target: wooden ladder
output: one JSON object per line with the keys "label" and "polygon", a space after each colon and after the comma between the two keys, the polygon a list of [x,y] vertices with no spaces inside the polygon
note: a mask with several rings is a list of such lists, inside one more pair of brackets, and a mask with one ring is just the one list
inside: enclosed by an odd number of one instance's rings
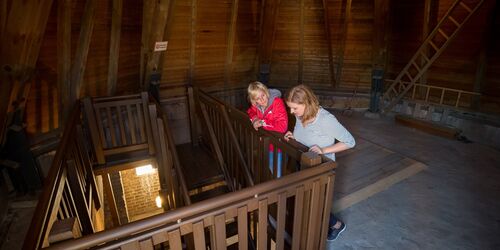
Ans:
{"label": "wooden ladder", "polygon": [[442,18],[433,30],[425,40],[411,59],[384,93],[381,104],[383,105],[382,112],[387,114],[397,104],[414,85],[446,48],[450,43],[459,31],[468,20],[482,4],[484,0],[456,0]]}

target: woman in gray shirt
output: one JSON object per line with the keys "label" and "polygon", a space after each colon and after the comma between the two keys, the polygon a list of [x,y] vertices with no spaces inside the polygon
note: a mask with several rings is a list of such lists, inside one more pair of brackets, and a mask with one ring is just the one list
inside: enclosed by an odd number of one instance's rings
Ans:
{"label": "woman in gray shirt", "polygon": [[[355,146],[355,141],[352,135],[338,121],[333,115],[321,107],[317,98],[310,88],[305,85],[298,85],[291,89],[286,97],[286,103],[292,113],[296,118],[296,122],[293,133],[289,131],[285,134],[285,140],[294,139],[308,147],[310,151],[320,154],[324,154],[327,157],[335,161],[335,153],[346,150]],[[330,214],[328,236],[328,240],[332,241],[336,239],[340,233],[344,231],[346,227],[344,223],[336,218],[333,214]]]}

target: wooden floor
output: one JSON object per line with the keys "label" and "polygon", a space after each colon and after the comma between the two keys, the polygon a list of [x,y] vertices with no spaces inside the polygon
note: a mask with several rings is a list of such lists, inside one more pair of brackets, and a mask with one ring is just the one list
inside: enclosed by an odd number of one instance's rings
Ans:
{"label": "wooden floor", "polygon": [[364,139],[356,137],[356,145],[354,149],[348,150],[336,155],[338,166],[335,179],[333,213],[338,212],[366,199],[415,174],[426,168],[426,165],[422,163],[399,154]]}

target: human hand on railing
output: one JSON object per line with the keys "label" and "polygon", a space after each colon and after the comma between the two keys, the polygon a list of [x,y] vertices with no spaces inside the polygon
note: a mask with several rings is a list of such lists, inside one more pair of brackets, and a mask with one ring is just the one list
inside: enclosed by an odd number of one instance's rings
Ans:
{"label": "human hand on railing", "polygon": [[295,139],[292,132],[291,131],[287,131],[284,136],[284,139],[287,141],[289,141],[289,139]]}
{"label": "human hand on railing", "polygon": [[310,147],[309,150],[310,151],[314,152],[318,154],[323,154],[323,152],[322,148],[317,145],[314,145]]}
{"label": "human hand on railing", "polygon": [[252,122],[252,124],[255,130],[259,130],[257,129],[265,124],[264,121],[257,118]]}

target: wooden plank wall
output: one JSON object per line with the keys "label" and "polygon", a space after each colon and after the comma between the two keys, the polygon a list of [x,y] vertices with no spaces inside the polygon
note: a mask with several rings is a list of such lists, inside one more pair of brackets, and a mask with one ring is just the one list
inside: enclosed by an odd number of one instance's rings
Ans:
{"label": "wooden plank wall", "polygon": [[[231,13],[233,1],[217,0],[208,1],[194,0],[192,1],[176,1],[174,8],[173,28],[166,53],[163,58],[162,78],[160,88],[160,97],[165,98],[186,94],[186,87],[189,82],[190,68],[190,49],[191,39],[194,39],[193,85],[203,88],[214,89],[234,88],[240,86],[246,86],[248,82],[255,79],[260,17],[260,1],[239,1],[233,49],[232,66],[230,73],[230,82],[224,87],[224,78],[229,30],[231,19]],[[191,33],[192,15],[192,5],[196,5],[195,19],[193,23],[194,29]]]}
{"label": "wooden plank wall", "polygon": [[[52,7],[37,63],[37,73],[32,85],[26,108],[26,120],[28,133],[35,135],[48,132],[59,127],[58,116],[59,112],[57,88],[57,6],[60,1],[55,1]],[[117,79],[116,94],[135,93],[139,91],[139,61],[141,33],[142,2],[133,0],[123,0],[123,8]],[[83,83],[81,96],[106,96],[108,71],[111,22],[112,1],[97,1],[94,25]],[[82,16],[86,0],[71,0],[71,63],[74,59],[75,49],[77,48]]]}
{"label": "wooden plank wall", "polygon": [[[369,0],[283,0],[279,2],[274,41],[271,56],[270,85],[287,88],[301,81],[318,88],[365,92],[369,91],[371,83],[374,19],[374,2]],[[231,15],[234,0],[191,0],[187,1],[175,1],[168,49],[162,56],[160,95],[163,99],[186,95],[186,87],[190,84],[209,90],[226,90],[245,86],[257,77],[263,0],[238,1],[234,39],[228,39],[231,25]],[[474,90],[475,82],[480,82],[478,89],[482,92],[482,107],[489,112],[500,112],[500,47],[498,31],[500,27],[498,14],[492,15],[496,0],[486,0],[482,8],[473,17],[427,73],[427,82],[434,85],[465,90]],[[389,12],[386,78],[393,79],[408,61],[423,40],[425,4],[430,4],[430,31],[454,0],[414,0],[409,1],[390,1]],[[33,133],[46,132],[57,127],[58,105],[49,104],[58,100],[57,91],[57,2],[52,7],[37,64],[37,72],[28,101],[27,112],[28,132]],[[117,80],[117,95],[139,91],[140,57],[143,1],[124,0]],[[83,82],[82,95],[100,96],[106,95],[110,45],[112,1],[100,1],[96,3],[95,23]],[[71,0],[71,39],[72,61],[77,46],[85,0]],[[233,55],[230,63],[227,58],[229,41],[233,41]],[[225,67],[230,64],[229,83],[224,82]],[[478,76],[478,64],[484,65],[482,77]],[[329,61],[329,45],[333,64],[333,71]]]}

